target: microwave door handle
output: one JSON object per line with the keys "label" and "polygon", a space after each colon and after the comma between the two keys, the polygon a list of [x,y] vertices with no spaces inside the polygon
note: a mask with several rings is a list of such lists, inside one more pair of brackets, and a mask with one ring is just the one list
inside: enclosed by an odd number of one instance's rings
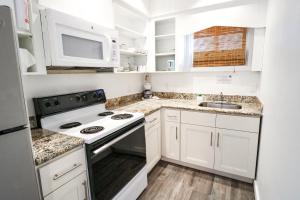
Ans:
{"label": "microwave door handle", "polygon": [[107,149],[114,144],[126,137],[137,130],[145,125],[145,123],[144,123],[140,124],[141,125],[135,127],[119,137],[118,137],[115,139],[106,144],[99,148],[93,151],[93,155],[95,156],[95,155],[99,154]]}

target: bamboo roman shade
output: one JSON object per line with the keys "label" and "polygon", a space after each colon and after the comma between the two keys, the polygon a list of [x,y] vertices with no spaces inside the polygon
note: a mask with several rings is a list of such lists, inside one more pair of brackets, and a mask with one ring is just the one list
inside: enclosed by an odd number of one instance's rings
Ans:
{"label": "bamboo roman shade", "polygon": [[246,40],[247,28],[235,27],[216,26],[194,33],[194,42],[193,63],[193,67],[207,67],[230,66],[234,66],[245,65],[246,61]]}

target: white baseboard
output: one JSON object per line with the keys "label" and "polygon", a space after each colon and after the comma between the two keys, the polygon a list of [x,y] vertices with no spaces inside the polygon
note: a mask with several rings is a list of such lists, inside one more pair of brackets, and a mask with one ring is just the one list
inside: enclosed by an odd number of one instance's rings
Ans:
{"label": "white baseboard", "polygon": [[254,188],[255,200],[260,200],[260,195],[258,185],[256,180],[255,179],[253,184]]}

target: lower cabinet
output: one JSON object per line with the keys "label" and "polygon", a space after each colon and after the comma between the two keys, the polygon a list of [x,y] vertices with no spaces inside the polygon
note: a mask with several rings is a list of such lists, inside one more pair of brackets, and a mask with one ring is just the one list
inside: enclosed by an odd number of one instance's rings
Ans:
{"label": "lower cabinet", "polygon": [[186,124],[181,124],[181,161],[192,164],[202,166],[202,167],[213,168],[214,164],[214,136],[215,128],[199,126]]}
{"label": "lower cabinet", "polygon": [[65,155],[60,158],[49,163],[39,168],[38,170],[43,199],[48,200],[89,200],[89,185],[87,179],[87,173],[85,153],[84,147],[79,149]]}
{"label": "lower cabinet", "polygon": [[162,140],[163,140],[162,145],[162,155],[168,158],[178,160],[180,159],[180,123],[176,122],[172,122],[166,121],[164,123],[164,128]]}
{"label": "lower cabinet", "polygon": [[[162,153],[163,157],[182,162],[182,164],[191,164],[197,166],[215,170],[219,172],[224,172],[224,175],[229,174],[252,179],[255,178],[256,163],[258,144],[260,118],[258,117],[236,116],[194,112],[184,111],[178,111],[170,110],[166,110],[163,120],[162,145]],[[176,116],[176,120],[171,118],[171,116]]]}
{"label": "lower cabinet", "polygon": [[232,130],[220,129],[216,129],[216,132],[215,159],[214,169],[225,172],[246,177],[250,178],[254,178],[255,174],[256,162],[258,143],[258,133],[247,132]]}
{"label": "lower cabinet", "polygon": [[56,190],[55,191],[44,198],[46,200],[88,200],[88,194],[87,179],[85,173],[83,173],[66,184]]}
{"label": "lower cabinet", "polygon": [[157,124],[147,130],[146,131],[146,147],[147,163],[147,167],[149,173],[161,158],[161,129],[160,124]]}

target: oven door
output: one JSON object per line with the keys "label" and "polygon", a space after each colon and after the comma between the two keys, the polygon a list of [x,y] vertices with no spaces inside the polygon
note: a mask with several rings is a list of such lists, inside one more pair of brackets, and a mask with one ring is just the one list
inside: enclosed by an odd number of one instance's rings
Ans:
{"label": "oven door", "polygon": [[137,124],[129,126],[106,137],[92,144],[86,145],[89,174],[89,177],[91,189],[91,195],[93,200],[105,200],[111,199],[121,191],[140,171],[146,164],[146,148],[145,139],[144,120]]}
{"label": "oven door", "polygon": [[114,67],[115,62],[117,59],[117,47],[117,32],[91,23],[75,17],[56,11],[49,9],[41,11],[44,45],[46,61],[46,66],[69,67],[77,66],[82,67]]}

